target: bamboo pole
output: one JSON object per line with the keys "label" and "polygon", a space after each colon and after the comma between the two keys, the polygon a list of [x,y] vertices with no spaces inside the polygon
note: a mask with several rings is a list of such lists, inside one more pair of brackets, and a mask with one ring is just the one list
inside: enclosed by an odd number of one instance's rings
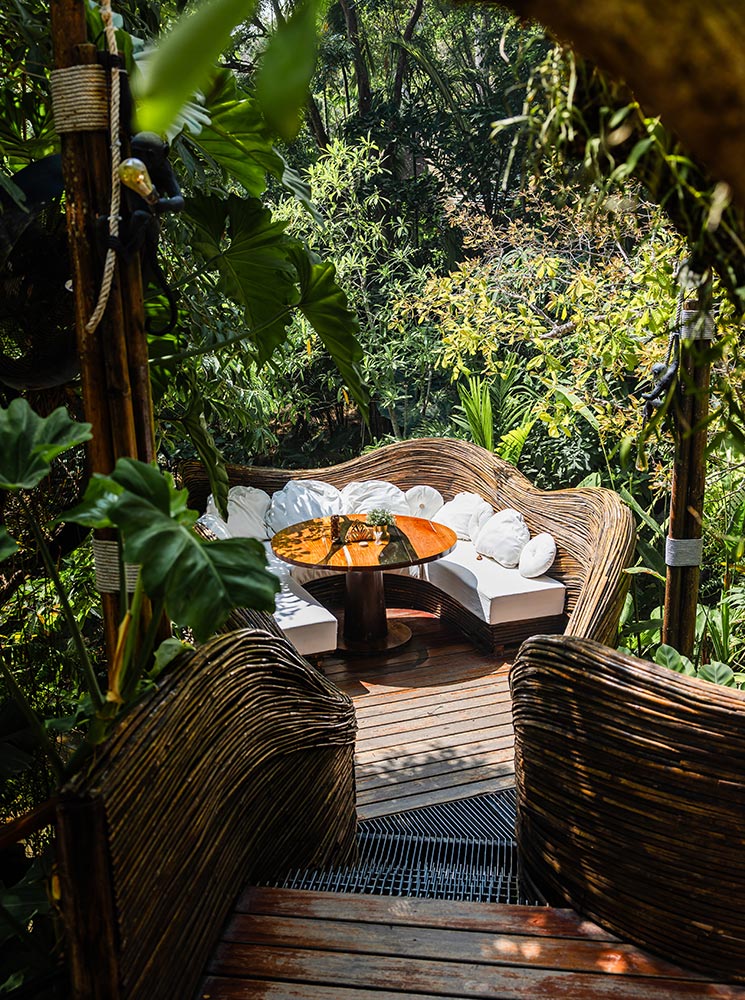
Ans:
{"label": "bamboo pole", "polygon": [[[103,271],[104,254],[97,220],[110,214],[110,137],[107,130],[60,133],[66,198],[68,233],[73,272],[76,329],[84,411],[94,431],[88,454],[91,471],[109,474],[119,457],[132,457],[151,462],[155,456],[152,407],[147,362],[147,352],[139,261],[135,260],[124,267],[118,266],[105,312],[97,330],[91,333],[85,328],[94,309]],[[87,43],[85,0],[51,0],[51,21],[55,69],[97,62],[97,48]],[[110,661],[116,645],[118,626],[122,616],[118,595],[102,594],[106,650]]]}
{"label": "bamboo pole", "polygon": [[[702,538],[702,532],[706,469],[705,457],[707,440],[706,419],[708,414],[710,371],[707,348],[704,340],[682,340],[675,417],[675,460],[673,476],[668,537],[673,540]],[[694,649],[700,570],[700,565],[667,566],[665,601],[662,640],[690,658]],[[702,294],[702,306],[709,305]]]}

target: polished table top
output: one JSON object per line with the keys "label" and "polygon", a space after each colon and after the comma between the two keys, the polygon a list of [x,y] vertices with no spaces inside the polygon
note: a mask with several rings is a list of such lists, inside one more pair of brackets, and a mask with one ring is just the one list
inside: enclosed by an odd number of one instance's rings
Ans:
{"label": "polished table top", "polygon": [[[351,525],[366,522],[366,514],[340,515],[340,539],[331,543],[331,517],[316,518],[292,525],[275,534],[271,541],[273,550],[278,557],[295,565],[341,571],[355,570],[372,572],[400,568],[435,560],[451,551],[456,544],[457,536],[450,528],[425,519],[401,515],[396,515],[396,525],[388,527],[388,536],[378,541],[345,540]],[[351,538],[357,529],[352,527]]]}

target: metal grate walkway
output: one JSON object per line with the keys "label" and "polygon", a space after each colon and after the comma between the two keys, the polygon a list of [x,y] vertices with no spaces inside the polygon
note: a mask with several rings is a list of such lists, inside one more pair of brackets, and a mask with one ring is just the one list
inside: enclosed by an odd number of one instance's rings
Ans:
{"label": "metal grate walkway", "polygon": [[517,904],[533,903],[521,891],[518,881],[516,847],[514,839],[515,807],[514,789],[360,822],[358,833],[359,860],[355,865],[329,870],[294,870],[285,879],[270,884],[276,887],[320,891]]}

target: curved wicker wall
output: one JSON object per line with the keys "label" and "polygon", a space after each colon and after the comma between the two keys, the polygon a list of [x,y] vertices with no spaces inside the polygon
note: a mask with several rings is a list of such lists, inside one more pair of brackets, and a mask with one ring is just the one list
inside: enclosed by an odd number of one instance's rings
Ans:
{"label": "curved wicker wall", "polygon": [[[568,632],[609,642],[615,634],[628,581],[622,570],[631,563],[636,538],[632,514],[615,493],[600,489],[570,489],[553,492],[539,491],[517,470],[488,451],[465,441],[429,438],[394,443],[342,464],[319,469],[279,470],[260,467],[228,467],[231,485],[252,485],[272,493],[292,478],[319,478],[341,487],[354,480],[385,479],[405,489],[423,483],[436,487],[447,500],[462,491],[477,492],[497,508],[513,507],[523,514],[532,534],[548,530],[557,540],[558,556],[550,574],[567,585]],[[188,462],[181,471],[181,483],[189,490],[191,506],[203,511],[210,486],[201,464]]]}
{"label": "curved wicker wall", "polygon": [[689,967],[714,975],[745,982],[745,693],[689,678],[582,639],[540,636],[525,642],[510,674],[515,731],[519,845],[526,875],[553,900],[558,897],[627,939]]}
{"label": "curved wicker wall", "polygon": [[[281,874],[289,869],[342,861],[354,855],[356,822],[353,758],[356,725],[352,701],[297,654],[289,642],[261,632],[245,630],[218,637],[200,648],[189,661],[176,669],[121,724],[88,775],[66,790],[59,823],[63,863],[63,891],[70,893],[86,879],[75,867],[91,865],[90,857],[78,858],[65,811],[92,800],[103,802],[108,833],[108,853],[115,904],[113,921],[118,939],[120,996],[129,1000],[168,1000],[191,997],[233,900],[245,882]],[[82,939],[76,961],[76,926],[72,926],[73,966],[81,980],[93,974],[83,956],[91,941]],[[96,994],[83,985],[75,995],[114,998],[105,988]],[[85,900],[76,899],[74,905],[85,910]]]}

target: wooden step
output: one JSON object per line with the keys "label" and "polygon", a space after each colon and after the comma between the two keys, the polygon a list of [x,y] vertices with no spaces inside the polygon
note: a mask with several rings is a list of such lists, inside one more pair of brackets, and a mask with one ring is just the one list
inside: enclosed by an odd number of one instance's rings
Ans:
{"label": "wooden step", "polygon": [[368,819],[492,792],[514,785],[514,743],[506,661],[472,647],[455,630],[431,617],[415,616],[402,618],[413,633],[409,644],[383,658],[343,658],[333,654],[323,658],[322,669],[354,699],[359,727],[356,744],[357,803],[359,819]]}
{"label": "wooden step", "polygon": [[212,960],[198,997],[202,1000],[300,1000],[430,1000],[571,1000],[687,1000],[691,998],[745,999],[745,989],[714,983],[625,943],[570,910],[394,897],[318,893],[283,889],[249,888],[241,897]]}

